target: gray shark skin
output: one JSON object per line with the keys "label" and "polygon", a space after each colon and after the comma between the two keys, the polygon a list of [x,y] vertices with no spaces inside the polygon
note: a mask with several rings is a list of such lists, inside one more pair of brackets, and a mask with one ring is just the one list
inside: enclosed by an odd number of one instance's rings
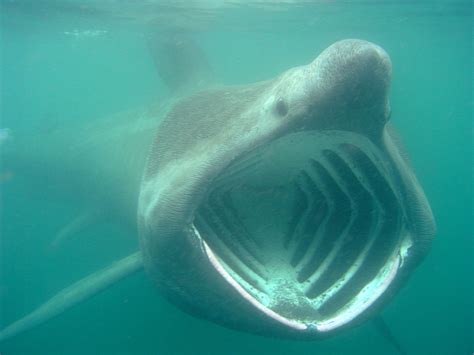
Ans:
{"label": "gray shark skin", "polygon": [[391,296],[428,250],[435,228],[429,205],[411,169],[401,154],[387,126],[390,117],[389,96],[391,77],[391,63],[387,54],[378,46],[361,40],[343,40],[329,47],[310,64],[289,70],[274,80],[253,85],[203,92],[179,103],[160,126],[149,155],[141,186],[138,213],[141,247],[146,269],[170,301],[197,315],[234,328],[271,336],[306,338],[319,338],[333,333],[368,316]]}
{"label": "gray shark skin", "polygon": [[54,179],[40,170],[63,171],[58,183],[58,190],[70,190],[83,196],[94,190],[95,201],[82,201],[85,206],[107,209],[109,214],[131,227],[138,222],[140,251],[69,287],[31,313],[0,332],[2,341],[40,324],[144,267],[168,300],[189,313],[232,328],[267,336],[303,339],[316,339],[333,335],[374,315],[401,287],[428,251],[435,232],[435,224],[428,202],[390,126],[389,94],[391,81],[391,63],[387,54],[378,46],[362,40],[343,40],[327,48],[310,64],[290,69],[275,79],[251,85],[208,89],[177,99],[172,109],[161,119],[161,110],[144,114],[140,119],[132,120],[135,111],[75,133],[72,142],[64,132],[48,139],[69,148],[51,156],[51,149],[34,149],[29,145],[10,160],[39,179]]}

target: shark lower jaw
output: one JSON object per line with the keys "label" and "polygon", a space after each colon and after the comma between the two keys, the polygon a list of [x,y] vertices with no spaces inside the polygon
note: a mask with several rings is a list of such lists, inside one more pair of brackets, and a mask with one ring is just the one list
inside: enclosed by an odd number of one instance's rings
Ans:
{"label": "shark lower jaw", "polygon": [[212,188],[196,211],[193,227],[196,236],[201,240],[210,263],[229,284],[259,312],[294,330],[323,334],[345,327],[366,313],[373,307],[394,281],[412,243],[395,174],[387,156],[367,138],[361,135],[343,131],[309,131],[291,134],[255,150],[232,163],[212,184]]}

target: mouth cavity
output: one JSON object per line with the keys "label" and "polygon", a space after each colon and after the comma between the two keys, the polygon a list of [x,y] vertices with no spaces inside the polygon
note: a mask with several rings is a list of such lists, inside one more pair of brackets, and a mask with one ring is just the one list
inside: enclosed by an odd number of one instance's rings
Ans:
{"label": "mouth cavity", "polygon": [[238,292],[258,309],[281,323],[293,328],[307,331],[328,332],[349,323],[369,308],[384,292],[394,279],[410,242],[400,198],[391,171],[391,167],[383,152],[364,136],[346,131],[329,131],[323,132],[308,131],[291,134],[253,151],[234,162],[213,182],[211,190],[197,210],[194,222],[195,233],[203,241],[207,255],[216,269]]}

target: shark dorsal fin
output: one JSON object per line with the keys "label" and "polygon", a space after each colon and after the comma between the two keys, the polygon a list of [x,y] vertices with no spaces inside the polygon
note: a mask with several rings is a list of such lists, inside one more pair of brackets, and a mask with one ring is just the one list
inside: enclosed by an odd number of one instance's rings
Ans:
{"label": "shark dorsal fin", "polygon": [[212,81],[213,75],[212,69],[204,52],[194,39],[187,35],[183,34],[164,34],[150,33],[147,37],[148,46],[152,56],[159,75],[172,94],[178,94],[189,93],[197,90],[209,85]]}

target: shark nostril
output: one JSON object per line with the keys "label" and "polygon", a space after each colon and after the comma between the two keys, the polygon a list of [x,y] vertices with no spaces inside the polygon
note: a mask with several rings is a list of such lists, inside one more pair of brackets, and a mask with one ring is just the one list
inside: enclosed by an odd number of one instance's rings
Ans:
{"label": "shark nostril", "polygon": [[288,106],[283,98],[282,99],[281,97],[277,99],[276,107],[276,111],[279,116],[284,117],[288,112]]}

